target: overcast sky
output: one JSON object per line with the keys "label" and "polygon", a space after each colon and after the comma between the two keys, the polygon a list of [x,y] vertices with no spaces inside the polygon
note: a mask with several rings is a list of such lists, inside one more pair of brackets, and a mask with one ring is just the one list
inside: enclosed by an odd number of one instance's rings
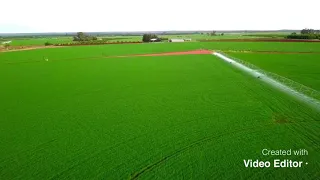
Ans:
{"label": "overcast sky", "polygon": [[151,31],[174,30],[268,30],[291,29],[298,29],[307,28],[320,29],[319,12],[320,0],[222,0],[218,1],[210,0],[158,0],[154,1],[150,0],[84,0],[80,1],[66,0],[6,0],[1,2],[0,33],[35,32],[73,32],[82,31],[86,32],[93,31]]}

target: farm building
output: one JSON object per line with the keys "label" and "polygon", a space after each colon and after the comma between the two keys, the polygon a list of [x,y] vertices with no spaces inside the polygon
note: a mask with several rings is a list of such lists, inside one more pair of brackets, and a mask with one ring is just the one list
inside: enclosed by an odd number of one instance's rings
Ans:
{"label": "farm building", "polygon": [[157,40],[157,38],[154,38],[149,40],[152,42],[158,41]]}
{"label": "farm building", "polygon": [[169,39],[169,42],[184,42],[186,40],[182,39]]}

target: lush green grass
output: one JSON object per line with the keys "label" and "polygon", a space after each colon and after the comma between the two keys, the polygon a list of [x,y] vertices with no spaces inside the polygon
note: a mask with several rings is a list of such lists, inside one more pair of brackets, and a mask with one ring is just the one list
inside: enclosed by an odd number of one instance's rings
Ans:
{"label": "lush green grass", "polygon": [[252,37],[268,38],[282,38],[286,37],[292,33],[290,32],[291,33],[287,32],[283,32],[283,33],[278,32],[276,33],[244,33],[243,36],[250,37],[254,36]]}
{"label": "lush green grass", "polygon": [[217,33],[217,35],[215,36],[213,36],[205,34],[198,34],[174,35],[160,35],[160,37],[165,37],[171,39],[169,38],[176,39],[174,38],[180,39],[184,39],[191,38],[193,42],[194,41],[201,40],[207,39],[205,40],[226,39],[242,39],[257,38],[258,36],[257,37],[253,36],[244,36],[244,34],[227,34],[227,33],[222,36],[221,37],[221,33]]}
{"label": "lush green grass", "polygon": [[110,42],[125,41],[123,42],[132,41],[142,41],[142,36],[100,36],[97,38],[102,38],[102,39],[107,41]]}
{"label": "lush green grass", "polygon": [[231,55],[238,58],[249,62],[267,71],[275,73],[288,78],[305,85],[320,91],[320,54],[266,54],[244,53],[228,53]]}
{"label": "lush green grass", "polygon": [[[124,179],[137,176],[143,179],[244,179],[253,178],[268,179],[275,178],[302,179],[317,179],[320,171],[319,157],[320,127],[319,120],[320,114],[304,105],[246,75],[211,55],[188,55],[180,56],[89,59],[71,59],[98,55],[102,52],[113,55],[193,49],[196,43],[172,44],[167,46],[155,45],[135,45],[133,50],[131,45],[79,47],[4,53],[0,54],[0,100],[0,179]],[[309,152],[308,156],[276,157],[308,161],[309,165],[298,169],[284,168],[276,169],[244,168],[243,159],[259,159],[272,161],[275,157],[262,156],[260,151],[265,148],[274,149],[295,149],[306,148]],[[64,61],[57,61],[5,64],[10,61],[35,60],[45,54],[52,59],[68,59]]]}

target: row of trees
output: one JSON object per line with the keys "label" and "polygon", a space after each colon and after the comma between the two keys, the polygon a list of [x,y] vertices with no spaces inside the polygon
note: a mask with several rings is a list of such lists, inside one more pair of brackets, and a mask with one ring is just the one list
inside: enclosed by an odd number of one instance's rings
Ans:
{"label": "row of trees", "polygon": [[90,45],[94,45],[111,44],[134,44],[143,43],[140,41],[118,41],[114,42],[98,41],[79,41],[81,42],[66,43],[62,43],[54,44],[54,46],[73,46]]}
{"label": "row of trees", "polygon": [[287,36],[288,39],[320,39],[320,30],[308,29],[304,29],[300,31],[300,34],[295,33],[295,32],[290,35]]}
{"label": "row of trees", "polygon": [[204,33],[200,33],[201,35],[205,35],[205,34],[209,36],[216,36],[221,35],[222,36],[225,34],[223,33],[219,34],[215,31],[211,31],[213,32]]}
{"label": "row of trees", "polygon": [[292,35],[288,35],[287,38],[288,39],[320,39],[320,35],[316,34],[290,34]]}
{"label": "row of trees", "polygon": [[301,34],[320,34],[320,30],[308,29],[303,29],[302,31],[301,29]]}
{"label": "row of trees", "polygon": [[85,34],[82,32],[78,32],[76,36],[73,37],[73,41],[92,41],[97,40],[97,37],[96,36],[92,36]]}

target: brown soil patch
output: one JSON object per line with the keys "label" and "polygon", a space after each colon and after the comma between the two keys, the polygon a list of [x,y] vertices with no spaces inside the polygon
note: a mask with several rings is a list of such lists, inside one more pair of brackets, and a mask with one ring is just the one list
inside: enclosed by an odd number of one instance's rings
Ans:
{"label": "brown soil patch", "polygon": [[[212,54],[213,52],[214,51],[206,50],[190,50],[192,51],[173,52],[158,53],[142,54],[123,55],[119,56],[102,56],[86,57],[76,58],[58,59],[50,59],[47,61],[57,61],[76,60],[92,60],[97,59],[114,58],[118,58],[137,57],[142,57],[161,56],[168,56],[187,55],[195,55],[208,54]],[[16,64],[27,63],[44,62],[44,60],[40,59],[42,60],[34,60],[20,61],[10,62],[6,62],[6,64]]]}
{"label": "brown soil patch", "polygon": [[183,55],[189,55],[206,54],[212,54],[213,52],[214,51],[206,50],[194,50],[190,51],[174,52],[159,53],[145,54],[128,55],[120,56],[106,56],[111,58],[122,57],[133,57],[150,56],[166,56]]}
{"label": "brown soil patch", "polygon": [[0,48],[0,52],[6,52],[21,51],[30,50],[39,49],[54,48],[60,48],[65,46],[13,46],[8,49],[3,48],[5,47]]}
{"label": "brown soil patch", "polygon": [[274,123],[278,124],[282,124],[291,123],[290,121],[285,115],[281,114],[273,114],[273,115],[272,119]]}

